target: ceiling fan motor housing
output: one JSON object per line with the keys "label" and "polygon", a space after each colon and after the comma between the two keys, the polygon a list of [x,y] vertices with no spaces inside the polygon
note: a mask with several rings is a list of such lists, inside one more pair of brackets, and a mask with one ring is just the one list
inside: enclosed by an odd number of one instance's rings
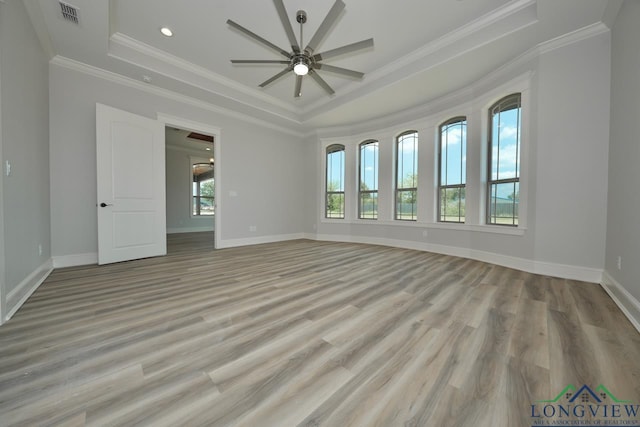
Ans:
{"label": "ceiling fan motor housing", "polygon": [[306,23],[307,19],[307,15],[306,11],[302,10],[298,10],[296,14],[296,19],[298,23],[302,24]]}

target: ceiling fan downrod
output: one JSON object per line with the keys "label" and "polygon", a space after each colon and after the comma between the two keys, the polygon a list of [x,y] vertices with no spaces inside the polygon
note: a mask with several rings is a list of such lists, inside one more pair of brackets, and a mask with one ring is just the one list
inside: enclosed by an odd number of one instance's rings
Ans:
{"label": "ceiling fan downrod", "polygon": [[296,20],[300,25],[300,46],[304,46],[303,37],[303,24],[307,22],[307,15],[306,11],[302,10],[298,10],[296,14]]}

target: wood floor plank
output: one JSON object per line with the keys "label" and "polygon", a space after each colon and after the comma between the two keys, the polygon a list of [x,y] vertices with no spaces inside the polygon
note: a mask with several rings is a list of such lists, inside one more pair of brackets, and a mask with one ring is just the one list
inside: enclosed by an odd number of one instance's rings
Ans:
{"label": "wood floor plank", "polygon": [[620,398],[640,401],[640,336],[599,285],[536,275],[478,261],[425,252],[371,245],[297,240],[221,250],[213,250],[213,233],[170,235],[168,256],[100,266],[84,266],[55,270],[8,323],[0,327],[0,426],[134,426],[363,426],[442,426],[507,427],[532,425],[528,410],[531,402],[551,398],[568,384],[604,385]]}
{"label": "wood floor plank", "polygon": [[569,384],[598,384],[604,380],[601,369],[595,357],[593,345],[583,327],[578,323],[574,323],[565,312],[548,309],[549,349],[549,359],[551,386],[553,390],[561,390]]}
{"label": "wood floor plank", "polygon": [[549,369],[549,351],[548,322],[547,318],[548,312],[548,304],[540,301],[530,299],[523,297],[520,301],[517,314],[517,321],[514,328],[509,345],[509,355],[515,357],[519,360]]}
{"label": "wood floor plank", "polygon": [[[388,376],[389,367],[396,366],[399,358],[405,358],[408,352],[416,346],[420,346],[423,341],[426,348],[434,335],[438,336],[438,331],[429,327],[418,321],[404,323],[393,335],[389,335],[379,342],[377,351],[370,352],[357,364],[350,369],[354,373],[354,377],[322,404],[300,424],[307,426],[340,424],[345,422],[345,418],[349,417],[354,407],[359,405],[362,401],[368,397],[364,390],[375,385],[376,379],[380,378],[384,381]],[[395,369],[391,369],[392,374]]]}

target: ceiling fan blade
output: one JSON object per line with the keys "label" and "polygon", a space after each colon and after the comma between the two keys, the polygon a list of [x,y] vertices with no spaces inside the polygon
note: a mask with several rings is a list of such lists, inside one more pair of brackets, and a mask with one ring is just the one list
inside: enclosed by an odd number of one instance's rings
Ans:
{"label": "ceiling fan blade", "polygon": [[291,57],[289,53],[258,35],[238,24],[230,19],[228,19],[227,24],[233,27],[247,35],[257,41],[277,51],[287,58]]}
{"label": "ceiling fan blade", "polygon": [[236,64],[290,64],[290,61],[278,60],[231,60],[231,63]]}
{"label": "ceiling fan blade", "polygon": [[361,78],[364,76],[364,73],[352,70],[334,66],[318,63],[314,65],[314,68],[323,70],[340,74],[345,75],[350,77]]}
{"label": "ceiling fan blade", "polygon": [[317,74],[318,73],[313,71],[315,70],[310,70],[308,75],[309,75],[327,92],[331,95],[332,95],[336,92]]}
{"label": "ceiling fan blade", "polygon": [[339,15],[345,7],[345,3],[340,0],[336,0],[336,1],[326,16],[324,20],[320,25],[305,49],[306,53],[307,51],[309,55],[312,55],[318,45],[326,35],[333,24]]}
{"label": "ceiling fan blade", "polygon": [[292,48],[293,52],[300,53],[300,47],[298,43],[295,35],[290,21],[288,17],[286,9],[282,0],[274,0],[274,4],[276,8],[281,21]]}
{"label": "ceiling fan blade", "polygon": [[374,46],[373,38],[371,38],[347,45],[324,52],[313,55],[313,60],[318,61],[344,54]]}
{"label": "ceiling fan blade", "polygon": [[264,82],[259,85],[260,87],[264,87],[276,80],[284,76],[290,72],[290,68],[286,68],[286,69],[280,72]]}
{"label": "ceiling fan blade", "polygon": [[295,88],[294,97],[299,97],[302,95],[301,90],[302,81],[303,77],[302,75],[296,75],[296,79]]}

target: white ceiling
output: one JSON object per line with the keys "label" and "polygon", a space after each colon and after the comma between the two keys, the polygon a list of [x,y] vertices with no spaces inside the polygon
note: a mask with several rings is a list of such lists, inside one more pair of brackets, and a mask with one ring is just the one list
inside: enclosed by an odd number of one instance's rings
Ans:
{"label": "white ceiling", "polygon": [[200,139],[188,138],[191,131],[170,127],[165,127],[165,140],[167,146],[187,151],[191,154],[199,156],[203,158],[214,158],[214,144],[210,142],[199,140]]}
{"label": "white ceiling", "polygon": [[[399,0],[344,0],[346,7],[316,51],[321,52],[372,37],[376,45],[352,55],[327,59],[326,63],[367,73],[362,80],[345,78],[323,71],[318,72],[337,92],[330,97],[309,77],[304,78],[301,98],[294,98],[294,75],[288,75],[262,90],[258,85],[281,70],[285,66],[259,65],[231,65],[230,59],[284,59],[278,54],[225,24],[231,19],[286,50],[289,44],[273,3],[267,0],[111,0],[107,2],[91,0],[69,0],[80,12],[80,26],[72,25],[58,17],[58,0],[24,1],[40,37],[58,62],[68,59],[141,81],[145,75],[152,79],[150,85],[180,93],[217,106],[294,130],[345,125],[371,120],[421,105],[468,85],[540,44],[588,26],[607,21],[617,10],[620,0]],[[294,15],[301,8],[309,15],[303,31],[306,44],[335,0],[283,0],[295,32],[300,31]],[[163,26],[171,27],[175,35],[171,38],[162,37],[158,29]]]}

